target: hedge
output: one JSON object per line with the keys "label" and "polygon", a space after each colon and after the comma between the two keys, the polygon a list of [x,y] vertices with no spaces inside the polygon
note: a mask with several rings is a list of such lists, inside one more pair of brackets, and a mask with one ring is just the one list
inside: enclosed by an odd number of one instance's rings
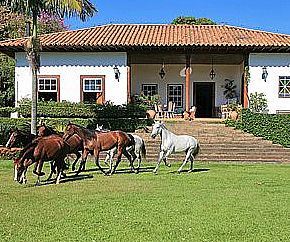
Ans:
{"label": "hedge", "polygon": [[234,128],[240,129],[246,132],[254,134],[255,136],[262,137],[267,140],[271,140],[273,143],[280,144],[286,147],[290,147],[290,115],[282,114],[268,114],[254,113],[246,109],[242,110],[241,118],[235,122],[231,120],[226,120],[225,123],[226,125],[236,127]]}
{"label": "hedge", "polygon": [[[38,101],[37,111],[38,117],[62,118],[66,117],[67,118],[128,118],[132,117],[137,118],[146,118],[146,110],[142,106],[134,104],[122,105],[114,105],[110,103],[107,103],[103,105],[97,104],[71,103],[73,102],[60,102],[48,101],[50,102]],[[8,117],[7,114],[11,112],[18,112],[20,116],[25,117],[31,117],[31,101],[23,101],[18,107],[14,108],[8,107],[0,108],[0,117]]]}
{"label": "hedge", "polygon": [[[50,118],[38,119],[38,124],[42,121],[47,125],[59,131],[63,131],[66,126],[69,122],[77,124],[91,129],[95,129],[98,125],[102,125],[106,128],[112,130],[122,130],[126,132],[133,132],[137,129],[139,129],[152,124],[153,121],[148,119],[142,119],[133,117],[135,118],[123,118],[119,119],[115,118],[116,119],[110,118],[89,118],[85,119],[81,118]],[[25,131],[30,132],[30,126],[31,118],[0,118],[0,144],[4,144],[7,142],[10,130],[16,127],[20,129]]]}

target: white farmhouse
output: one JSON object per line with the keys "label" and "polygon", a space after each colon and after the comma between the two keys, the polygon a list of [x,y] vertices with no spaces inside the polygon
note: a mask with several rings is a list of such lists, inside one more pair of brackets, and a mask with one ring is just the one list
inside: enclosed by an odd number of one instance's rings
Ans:
{"label": "white farmhouse", "polygon": [[[224,94],[225,79],[233,80],[236,87],[236,101],[246,107],[248,106],[248,95],[255,92],[264,93],[267,99],[270,113],[286,112],[290,111],[290,35],[272,33],[224,25],[179,25],[112,24],[96,27],[44,35],[40,37],[42,45],[41,64],[38,80],[38,98],[47,100],[81,102],[93,102],[102,103],[109,100],[117,104],[124,104],[132,101],[133,97],[141,93],[148,95],[160,94],[163,104],[173,101],[176,105],[177,111],[189,110],[193,106],[197,107],[197,117],[219,117],[220,106],[228,102]],[[0,42],[0,51],[14,57],[16,61],[15,73],[16,93],[16,102],[24,98],[31,97],[31,80],[30,71],[23,47],[25,39],[16,39]]]}

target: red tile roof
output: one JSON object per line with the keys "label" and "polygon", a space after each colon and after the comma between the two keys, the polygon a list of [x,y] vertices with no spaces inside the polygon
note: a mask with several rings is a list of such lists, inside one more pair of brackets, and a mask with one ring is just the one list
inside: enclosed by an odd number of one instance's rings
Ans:
{"label": "red tile roof", "polygon": [[[256,50],[265,51],[269,50],[276,51],[290,51],[290,35],[281,34],[224,25],[161,25],[129,24],[111,24],[91,28],[41,35],[41,40],[43,51],[68,50],[74,51],[87,50],[125,50],[135,48],[184,48],[210,48],[208,47],[246,48],[252,51]],[[0,42],[0,51],[8,51],[13,52],[22,51],[25,39],[14,39]]]}

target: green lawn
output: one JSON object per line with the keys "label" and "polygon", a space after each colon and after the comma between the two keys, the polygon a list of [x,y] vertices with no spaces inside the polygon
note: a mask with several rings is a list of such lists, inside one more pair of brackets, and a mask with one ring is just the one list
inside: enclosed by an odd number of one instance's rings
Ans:
{"label": "green lawn", "polygon": [[[290,241],[290,165],[266,164],[234,164],[200,163],[196,165],[197,172],[178,174],[174,172],[179,166],[175,165],[169,168],[162,166],[158,175],[153,175],[150,168],[137,175],[120,172],[110,177],[105,177],[98,171],[92,170],[82,173],[78,180],[72,174],[59,185],[48,184],[37,187],[33,186],[36,178],[32,173],[32,166],[28,172],[28,184],[24,185],[17,184],[13,180],[13,170],[11,161],[0,161],[0,241],[111,241],[223,241]],[[127,168],[127,164],[123,164],[120,168]],[[88,168],[95,168],[91,162]],[[155,165],[146,163],[148,167]]]}

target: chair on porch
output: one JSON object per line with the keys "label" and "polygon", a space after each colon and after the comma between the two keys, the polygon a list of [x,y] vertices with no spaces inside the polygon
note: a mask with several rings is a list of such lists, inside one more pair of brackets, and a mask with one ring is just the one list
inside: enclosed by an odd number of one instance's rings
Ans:
{"label": "chair on porch", "polygon": [[163,105],[159,104],[160,105],[154,104],[154,106],[156,113],[156,117],[159,118],[163,118],[164,116],[164,112],[162,108],[162,106]]}
{"label": "chair on porch", "polygon": [[168,118],[174,118],[175,106],[176,104],[174,102],[170,101],[169,100],[168,104],[167,108],[168,107],[167,111],[165,111],[165,117]]}

